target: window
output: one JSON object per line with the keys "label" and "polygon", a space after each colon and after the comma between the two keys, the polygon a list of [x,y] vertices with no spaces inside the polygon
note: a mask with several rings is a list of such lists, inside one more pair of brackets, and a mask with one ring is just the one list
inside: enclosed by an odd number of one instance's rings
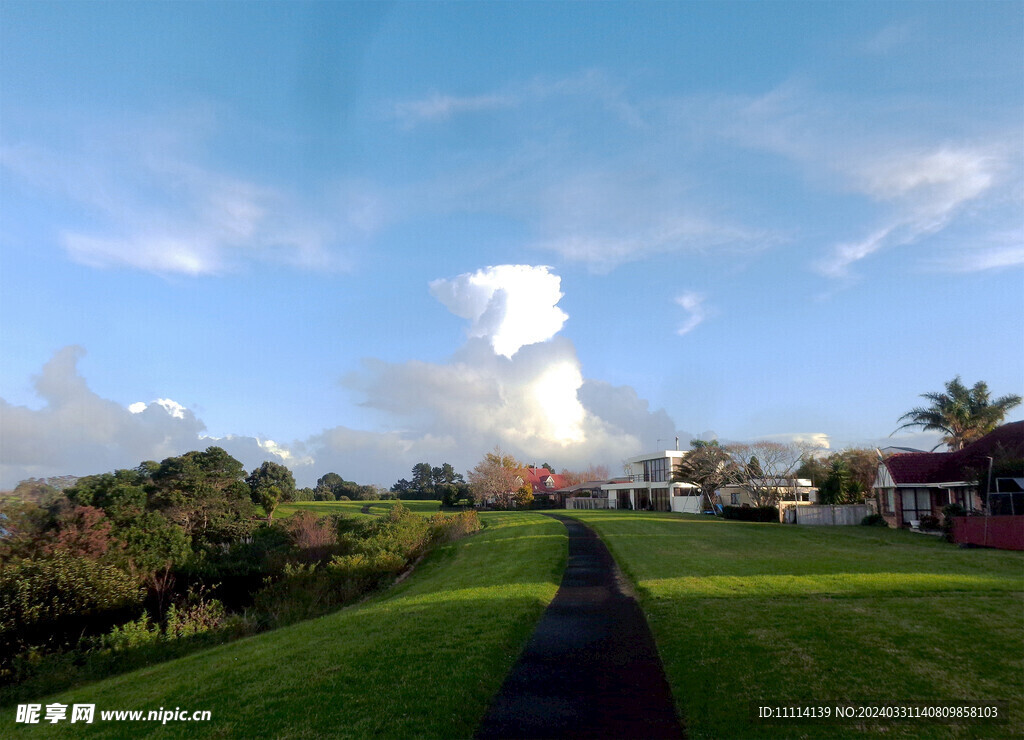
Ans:
{"label": "window", "polygon": [[884,511],[887,513],[895,513],[895,489],[891,488],[887,488],[884,492]]}
{"label": "window", "polygon": [[931,503],[931,495],[928,489],[921,488],[913,489],[908,489],[901,490],[902,506],[902,520],[904,524],[908,524],[914,520],[919,520],[926,515],[930,515],[932,510]]}
{"label": "window", "polygon": [[664,482],[668,479],[667,475],[668,471],[668,458],[656,458],[658,459],[647,460],[643,461],[644,471],[644,481],[649,482]]}
{"label": "window", "polygon": [[652,508],[656,511],[662,511],[666,512],[671,510],[668,488],[656,488],[651,490]]}
{"label": "window", "polygon": [[740,495],[741,494],[737,493],[730,494],[731,498],[730,504],[737,507],[740,503]]}

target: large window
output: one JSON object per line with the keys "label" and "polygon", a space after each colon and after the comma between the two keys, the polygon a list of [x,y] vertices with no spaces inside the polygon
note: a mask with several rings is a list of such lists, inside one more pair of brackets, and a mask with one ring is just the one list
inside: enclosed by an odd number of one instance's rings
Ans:
{"label": "large window", "polygon": [[670,472],[667,458],[656,458],[658,459],[647,460],[643,461],[644,469],[644,482],[664,482],[668,480],[668,475]]}
{"label": "large window", "polygon": [[652,508],[656,511],[661,511],[665,512],[670,511],[671,508],[670,504],[669,491],[667,488],[655,488],[651,490],[651,500]]}
{"label": "large window", "polygon": [[931,502],[931,494],[929,490],[925,488],[908,489],[901,490],[902,504],[902,520],[904,524],[908,524],[913,520],[920,520],[923,516],[930,515],[932,511]]}

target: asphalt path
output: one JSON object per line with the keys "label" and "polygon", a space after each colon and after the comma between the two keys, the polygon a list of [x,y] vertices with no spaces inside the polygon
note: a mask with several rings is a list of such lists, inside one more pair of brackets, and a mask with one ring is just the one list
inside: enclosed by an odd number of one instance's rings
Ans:
{"label": "asphalt path", "polygon": [[593,530],[571,518],[550,514],[566,526],[569,533],[569,559],[558,592],[542,616],[524,650],[499,691],[476,733],[477,738],[680,738],[686,737],[646,619],[608,550]]}

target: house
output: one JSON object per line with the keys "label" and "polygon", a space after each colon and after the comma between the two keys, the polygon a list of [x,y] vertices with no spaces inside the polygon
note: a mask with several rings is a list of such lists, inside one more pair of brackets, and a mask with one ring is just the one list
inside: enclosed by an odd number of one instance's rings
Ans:
{"label": "house", "polygon": [[[818,500],[818,489],[813,487],[811,479],[793,478],[779,478],[777,479],[754,479],[753,484],[760,490],[766,489],[775,496],[780,503],[815,504]],[[747,487],[740,484],[731,484],[717,490],[718,503],[724,506],[757,506]]]}
{"label": "house", "polygon": [[565,488],[568,481],[564,476],[554,473],[546,468],[527,467],[525,471],[525,480],[520,476],[519,480],[530,485],[534,498],[538,505],[563,506],[565,497],[561,490]]}
{"label": "house", "polygon": [[672,481],[673,470],[685,456],[688,451],[666,450],[641,455],[628,459],[625,463],[625,476],[601,485],[600,491],[607,500],[607,508],[634,509],[699,513],[704,507],[701,500],[700,489],[692,484]]}
{"label": "house", "polygon": [[924,452],[897,454],[880,461],[874,487],[879,511],[891,526],[915,526],[925,515],[941,518],[943,506],[956,503],[968,510],[981,510],[983,506],[977,483],[988,474],[994,461],[1010,459],[1024,459],[1024,421],[1006,424],[958,451],[952,452]]}

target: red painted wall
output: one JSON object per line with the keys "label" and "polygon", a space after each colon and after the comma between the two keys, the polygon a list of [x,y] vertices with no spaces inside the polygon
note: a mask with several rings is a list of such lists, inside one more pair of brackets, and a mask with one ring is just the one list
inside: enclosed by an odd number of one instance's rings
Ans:
{"label": "red painted wall", "polygon": [[1024,515],[1015,516],[967,517],[953,517],[953,538],[955,543],[966,543],[1010,550],[1024,550]]}

